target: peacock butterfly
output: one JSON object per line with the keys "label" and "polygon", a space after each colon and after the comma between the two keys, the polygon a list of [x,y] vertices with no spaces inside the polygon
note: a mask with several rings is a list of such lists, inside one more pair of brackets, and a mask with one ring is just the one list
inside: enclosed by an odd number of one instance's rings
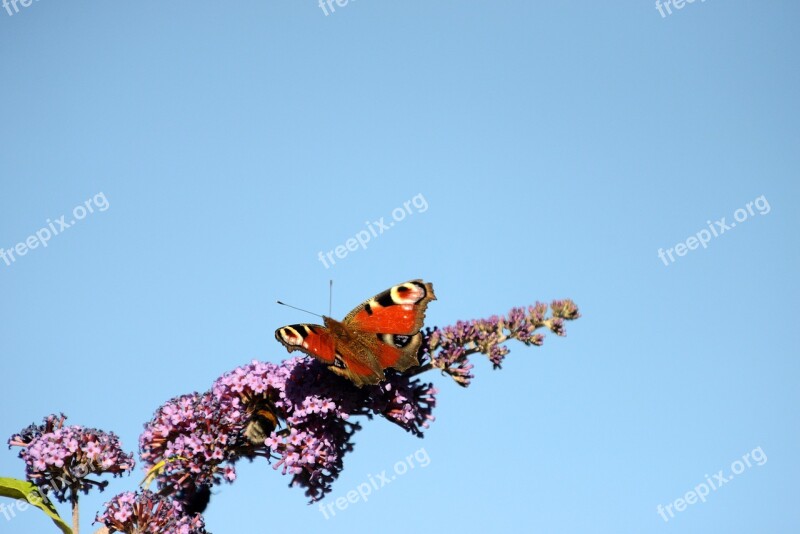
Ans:
{"label": "peacock butterfly", "polygon": [[358,387],[377,384],[385,379],[384,369],[391,368],[403,371],[419,364],[417,354],[423,339],[421,331],[428,303],[436,299],[432,285],[421,280],[412,280],[392,287],[371,298],[354,309],[340,322],[323,315],[324,326],[312,324],[298,324],[285,326],[276,330],[275,337],[290,351],[299,350],[316,358],[329,366],[331,371],[350,380]]}

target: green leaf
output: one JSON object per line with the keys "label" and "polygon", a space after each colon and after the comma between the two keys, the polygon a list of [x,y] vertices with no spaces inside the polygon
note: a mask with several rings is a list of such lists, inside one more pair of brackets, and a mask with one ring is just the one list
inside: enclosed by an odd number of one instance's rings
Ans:
{"label": "green leaf", "polygon": [[0,495],[14,499],[22,499],[39,508],[51,518],[64,534],[72,534],[71,528],[61,519],[51,501],[42,499],[37,487],[33,484],[27,481],[10,478],[4,478],[0,477]]}

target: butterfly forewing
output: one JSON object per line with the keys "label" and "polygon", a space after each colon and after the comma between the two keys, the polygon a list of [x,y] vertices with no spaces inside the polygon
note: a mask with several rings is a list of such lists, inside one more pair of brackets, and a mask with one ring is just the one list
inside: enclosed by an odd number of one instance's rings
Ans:
{"label": "butterfly forewing", "polygon": [[343,322],[348,326],[364,332],[411,335],[417,333],[423,325],[427,303],[436,298],[431,284],[418,280],[413,280],[395,286],[383,292],[368,300],[349,313]]}
{"label": "butterfly forewing", "polygon": [[275,335],[277,340],[285,346],[289,352],[298,350],[315,357],[328,364],[334,364],[336,355],[336,339],[327,328],[319,325],[309,324],[296,324],[287,326],[277,329]]}

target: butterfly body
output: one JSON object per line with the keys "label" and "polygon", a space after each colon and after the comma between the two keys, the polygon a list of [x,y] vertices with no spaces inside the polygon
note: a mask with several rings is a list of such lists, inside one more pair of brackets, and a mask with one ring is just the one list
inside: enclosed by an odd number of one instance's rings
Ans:
{"label": "butterfly body", "polygon": [[418,364],[417,353],[422,343],[421,330],[428,302],[435,299],[432,285],[417,279],[394,286],[366,301],[352,311],[341,322],[323,315],[324,325],[304,324],[289,325],[276,330],[276,338],[290,351],[299,350],[316,358],[329,366],[331,371],[350,380],[357,386],[376,384],[385,379],[384,370],[390,368],[404,371]]}

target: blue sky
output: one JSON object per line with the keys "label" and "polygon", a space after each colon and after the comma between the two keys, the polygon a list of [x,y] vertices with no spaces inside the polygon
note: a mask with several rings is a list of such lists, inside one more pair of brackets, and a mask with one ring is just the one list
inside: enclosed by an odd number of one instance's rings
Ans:
{"label": "blue sky", "polygon": [[[277,530],[342,532],[432,530],[543,532],[790,532],[800,528],[798,401],[796,348],[800,146],[797,2],[695,1],[663,17],[651,2],[383,2],[355,0],[327,15],[314,1],[121,3],[39,0],[11,15],[0,9],[2,102],[0,120],[0,247],[8,250],[88,200],[94,211],[9,265],[0,259],[2,386],[2,439],[51,412],[64,411],[72,423],[115,430],[130,451],[156,407],[176,394],[207,389],[217,376],[254,358],[277,362],[287,356],[272,332],[309,316],[274,304],[277,299],[326,313],[329,279],[334,278],[333,315],[337,317],[393,283],[420,277],[435,284],[438,299],[427,308],[429,326],[490,315],[539,300],[574,298],[584,314],[563,339],[550,335],[541,349],[514,345],[502,371],[476,359],[476,379],[468,390],[431,372],[440,392],[437,419],[422,441],[383,420],[367,422],[328,503],[423,448],[430,461],[328,519],[266,464],[240,465],[237,483],[219,488],[205,517],[215,534]],[[413,199],[424,199],[390,229],[327,268],[318,258]],[[726,479],[746,454],[752,464],[698,503],[675,503],[721,470]],[[27,511],[0,523],[0,532],[33,533],[53,531],[40,513]],[[139,482],[140,472],[83,501],[84,532],[103,501]],[[688,240],[725,216],[728,229],[702,246]],[[22,476],[22,463],[8,450],[0,454],[0,476]],[[681,244],[683,253],[666,266],[657,253]],[[672,504],[668,522],[656,510]]]}

